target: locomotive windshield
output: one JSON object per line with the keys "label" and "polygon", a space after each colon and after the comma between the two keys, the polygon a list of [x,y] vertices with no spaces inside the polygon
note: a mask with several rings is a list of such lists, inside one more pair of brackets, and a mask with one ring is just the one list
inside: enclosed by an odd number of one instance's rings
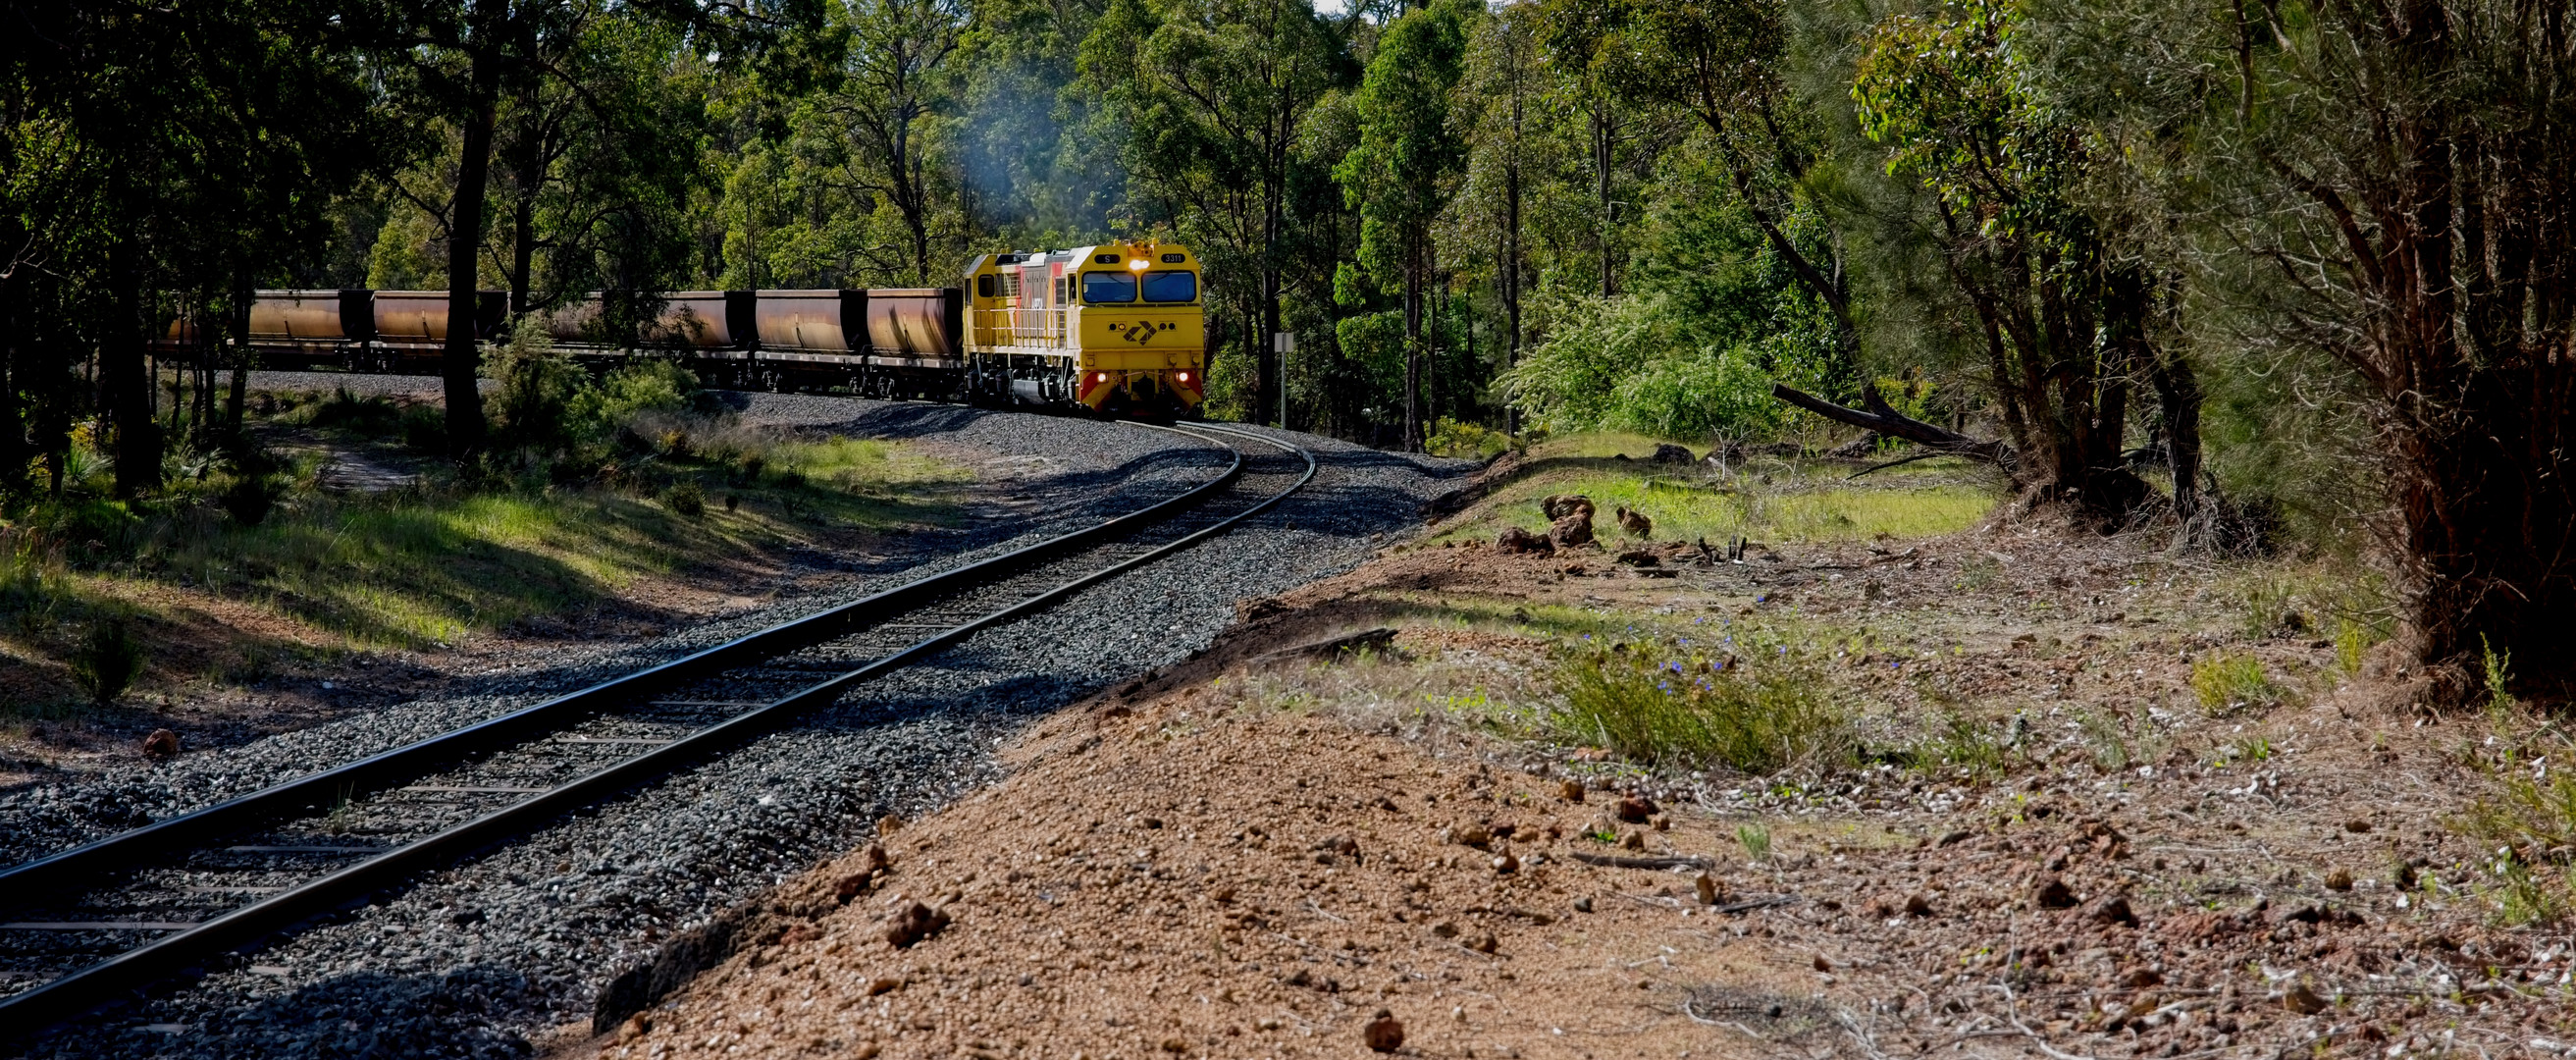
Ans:
{"label": "locomotive windshield", "polygon": [[1087,303],[1132,303],[1136,298],[1138,286],[1136,277],[1132,273],[1100,271],[1083,273],[1083,300]]}
{"label": "locomotive windshield", "polygon": [[1195,273],[1181,270],[1147,272],[1143,285],[1143,300],[1150,303],[1177,303],[1194,301],[1197,297]]}

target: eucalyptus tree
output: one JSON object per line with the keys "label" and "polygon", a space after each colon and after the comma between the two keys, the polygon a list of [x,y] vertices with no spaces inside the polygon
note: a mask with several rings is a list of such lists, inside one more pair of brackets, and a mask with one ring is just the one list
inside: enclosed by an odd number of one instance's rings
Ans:
{"label": "eucalyptus tree", "polygon": [[497,135],[508,102],[542,97],[532,86],[551,79],[579,87],[578,80],[559,60],[579,53],[592,26],[605,15],[647,18],[686,28],[695,46],[733,61],[757,61],[779,30],[811,22],[819,13],[802,0],[703,6],[680,0],[620,3],[615,0],[391,0],[401,5],[384,16],[375,38],[394,97],[426,126],[435,121],[452,125],[455,137],[454,170],[444,205],[424,201],[443,237],[449,312],[442,362],[448,445],[458,455],[481,449],[486,428],[478,386],[479,334],[492,322],[479,320],[477,303]]}
{"label": "eucalyptus tree", "polygon": [[2373,519],[2402,578],[2408,645],[2458,699],[2471,699],[2481,676],[2565,702],[2576,687],[2576,519],[2576,135],[2576,34],[2566,6],[2493,0],[2400,0],[2389,4],[2293,0],[2274,5],[2185,7],[2173,24],[2198,33],[2167,53],[2174,66],[2234,74],[2200,124],[2207,146],[2198,171],[2214,189],[2226,227],[2211,256],[2250,259],[2249,281],[2234,291],[2268,324],[2255,337],[2320,352],[2341,366],[2376,437],[2367,454],[2388,485],[2387,507]]}
{"label": "eucalyptus tree", "polygon": [[[705,127],[703,99],[691,91],[688,68],[694,64],[679,28],[624,7],[593,10],[552,43],[561,50],[543,57],[553,76],[519,80],[496,114],[493,184],[499,225],[483,246],[508,290],[510,313],[520,315],[591,288],[650,293],[671,287],[687,265],[685,215],[690,195],[709,181],[697,143]],[[614,307],[630,315],[636,306]]]}
{"label": "eucalyptus tree", "polygon": [[1889,147],[1889,171],[1918,180],[1925,186],[1948,272],[1969,309],[1987,361],[1985,379],[2007,434],[2002,443],[1976,443],[1893,414],[1873,386],[1862,388],[1868,416],[1845,417],[1784,387],[1783,396],[1813,410],[1999,462],[2034,499],[2066,502],[2085,517],[2115,525],[2156,495],[2128,466],[2124,442],[2132,380],[2152,365],[2145,318],[2152,310],[2150,282],[2141,263],[2119,254],[2112,231],[2080,199],[2086,170],[2097,165],[2078,123],[2034,94],[2027,56],[2016,48],[2014,10],[1987,0],[1960,0],[1920,15],[1894,15],[1870,31],[1852,87],[1866,136]]}
{"label": "eucalyptus tree", "polygon": [[936,260],[932,252],[933,230],[942,199],[954,201],[953,163],[934,139],[938,118],[952,110],[959,85],[953,63],[963,44],[970,14],[962,0],[845,0],[834,8],[836,24],[845,30],[846,49],[831,75],[836,87],[811,103],[807,118],[835,140],[829,153],[838,164],[832,179],[843,192],[857,195],[863,208],[891,210],[901,243],[891,262],[880,257],[879,269],[923,285],[953,270],[958,263]]}
{"label": "eucalyptus tree", "polygon": [[[30,450],[43,454],[58,489],[62,454],[84,396],[69,370],[94,351],[96,391],[111,430],[117,493],[132,498],[159,484],[164,446],[146,350],[179,309],[191,309],[209,338],[217,314],[241,319],[252,277],[316,235],[323,207],[372,156],[366,103],[345,11],[327,4],[235,1],[171,6],[116,2],[24,9],[9,52],[5,224],[12,258],[0,279],[9,325],[7,449],[15,477]],[[212,420],[211,394],[201,375],[199,427]]]}
{"label": "eucalyptus tree", "polygon": [[1408,451],[1421,451],[1425,444],[1424,403],[1428,302],[1437,268],[1433,228],[1457,191],[1468,149],[1454,114],[1471,32],[1486,12],[1475,0],[1440,0],[1397,18],[1383,33],[1354,99],[1359,141],[1334,172],[1362,223],[1357,257],[1360,270],[1384,289],[1402,291],[1405,361],[1403,430]]}
{"label": "eucalyptus tree", "polygon": [[[1287,208],[1302,168],[1314,164],[1297,150],[1305,118],[1329,91],[1348,83],[1353,72],[1343,46],[1343,28],[1316,13],[1309,0],[1115,0],[1081,47],[1079,90],[1098,100],[1102,133],[1117,143],[1127,171],[1131,220],[1150,226],[1167,226],[1195,244],[1210,265],[1211,295],[1235,306],[1243,354],[1257,379],[1248,396],[1250,410],[1273,409],[1281,392],[1277,358],[1264,353],[1280,326],[1291,218]],[[1247,274],[1253,282],[1240,286],[1226,277]]]}

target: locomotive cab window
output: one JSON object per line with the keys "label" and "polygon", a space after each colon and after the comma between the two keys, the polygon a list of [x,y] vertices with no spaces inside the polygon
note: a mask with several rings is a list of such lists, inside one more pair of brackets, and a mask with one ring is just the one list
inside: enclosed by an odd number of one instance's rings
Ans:
{"label": "locomotive cab window", "polygon": [[1182,270],[1164,270],[1146,273],[1143,284],[1143,299],[1150,303],[1178,303],[1194,301],[1197,296],[1196,274]]}
{"label": "locomotive cab window", "polygon": [[996,275],[989,273],[977,276],[977,285],[978,297],[985,298],[991,298],[996,297]]}
{"label": "locomotive cab window", "polygon": [[1083,300],[1087,303],[1132,303],[1136,298],[1138,286],[1136,277],[1132,273],[1102,271],[1083,273]]}

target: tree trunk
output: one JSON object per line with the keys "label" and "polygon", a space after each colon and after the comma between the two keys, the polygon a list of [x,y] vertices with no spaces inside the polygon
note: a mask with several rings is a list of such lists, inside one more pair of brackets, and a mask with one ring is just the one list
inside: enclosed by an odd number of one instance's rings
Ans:
{"label": "tree trunk", "polygon": [[[1519,128],[1522,117],[1521,102],[1516,89],[1513,104],[1512,120],[1514,157],[1505,164],[1505,220],[1498,273],[1500,292],[1506,319],[1506,340],[1507,368],[1516,367],[1521,340],[1521,254],[1520,247],[1521,199],[1520,174],[1518,164]],[[1506,403],[1505,408],[1505,432],[1516,437],[1520,432],[1517,403]]]}
{"label": "tree trunk", "polygon": [[[458,182],[453,195],[448,236],[449,310],[442,362],[449,452],[463,458],[478,453],[484,444],[485,425],[479,385],[478,266],[497,104],[494,88],[500,56],[491,53],[499,44],[485,37],[475,54],[473,109],[464,122]],[[478,28],[478,36],[491,30],[488,24]]]}
{"label": "tree trunk", "polygon": [[232,305],[226,319],[227,343],[231,370],[225,412],[227,444],[238,445],[245,439],[243,435],[248,371],[254,354],[248,339],[249,321],[255,296],[247,267],[237,268],[234,279]]}
{"label": "tree trunk", "polygon": [[162,450],[160,429],[152,414],[154,380],[149,378],[145,332],[141,310],[141,273],[131,242],[119,240],[109,252],[110,291],[99,356],[99,385],[115,430],[114,456],[115,492],[120,499],[131,499],[160,485]]}
{"label": "tree trunk", "polygon": [[26,423],[26,409],[21,396],[31,388],[32,380],[25,378],[22,345],[24,341],[18,310],[20,285],[12,280],[0,280],[0,497],[13,497],[27,488],[27,469],[33,455]]}
{"label": "tree trunk", "polygon": [[2202,498],[2199,480],[2201,461],[2200,413],[2201,395],[2192,366],[2179,352],[2167,348],[2152,360],[2151,382],[2157,393],[2166,460],[2173,479],[2172,500],[2176,515],[2189,534],[2202,533]]}
{"label": "tree trunk", "polygon": [[1405,452],[1421,452],[1423,447],[1420,416],[1422,331],[1422,300],[1424,289],[1421,272],[1420,234],[1408,234],[1406,251],[1404,303],[1405,323],[1405,368],[1403,424]]}
{"label": "tree trunk", "polygon": [[1593,148],[1600,222],[1599,240],[1600,294],[1604,299],[1616,294],[1614,263],[1612,180],[1611,170],[1613,146],[1612,121],[1606,96],[1596,96],[1592,110]]}

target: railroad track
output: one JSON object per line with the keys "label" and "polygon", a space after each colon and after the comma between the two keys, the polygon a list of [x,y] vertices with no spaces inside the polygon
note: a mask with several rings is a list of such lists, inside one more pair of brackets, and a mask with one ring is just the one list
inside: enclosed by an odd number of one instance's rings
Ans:
{"label": "railroad track", "polygon": [[158,982],[184,976],[205,959],[248,946],[606,800],[681,771],[833,702],[860,685],[924,661],[984,630],[1044,610],[1085,588],[1215,536],[1301,489],[1316,473],[1312,453],[1281,441],[1207,424],[1163,429],[1220,445],[1233,455],[1220,476],[1160,503],[994,557],[925,577],[505,715],[0,871],[0,1040],[24,1037]]}

